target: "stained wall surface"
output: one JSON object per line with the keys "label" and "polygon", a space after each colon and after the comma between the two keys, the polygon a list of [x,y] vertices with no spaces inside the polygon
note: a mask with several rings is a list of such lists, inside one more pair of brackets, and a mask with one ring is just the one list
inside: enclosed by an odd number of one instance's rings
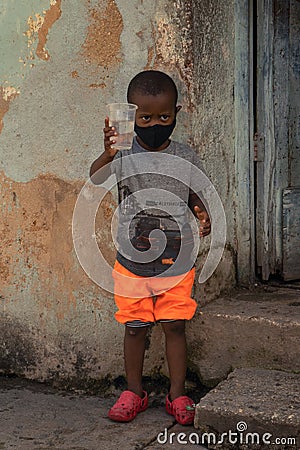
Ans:
{"label": "stained wall surface", "polygon": [[[125,101],[128,81],[139,71],[149,68],[164,70],[174,77],[179,89],[182,108],[174,138],[187,142],[196,149],[224,204],[228,227],[227,245],[222,260],[213,276],[203,286],[195,285],[195,295],[201,305],[218,296],[219,292],[235,284],[235,224],[233,91],[234,39],[233,1],[219,1],[180,0],[148,2],[141,0],[8,0],[2,0],[0,15],[0,146],[1,222],[0,285],[1,309],[0,372],[17,374],[40,380],[64,379],[74,384],[90,380],[109,380],[123,373],[122,341],[123,329],[115,322],[113,297],[90,279],[78,261],[72,237],[72,217],[77,198],[88,177],[90,164],[102,150],[102,132],[106,102]],[[110,235],[110,223],[115,205],[114,198],[109,198],[99,207],[96,235],[108,261],[112,264],[115,252]],[[152,342],[146,356],[145,372],[166,371],[161,333],[156,327],[152,332]],[[196,338],[201,316],[199,312],[188,332]],[[203,244],[197,267],[201,266],[210,244]]]}

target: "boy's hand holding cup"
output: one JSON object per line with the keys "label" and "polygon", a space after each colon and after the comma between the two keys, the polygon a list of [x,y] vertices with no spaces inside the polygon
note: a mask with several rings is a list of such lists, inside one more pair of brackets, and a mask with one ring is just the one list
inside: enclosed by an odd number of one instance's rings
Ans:
{"label": "boy's hand holding cup", "polygon": [[109,123],[109,119],[107,116],[105,119],[105,128],[103,129],[104,135],[104,145],[105,151],[110,157],[114,157],[115,155],[118,151],[119,150],[113,147],[112,147],[115,142],[116,144],[116,138],[118,134],[115,130],[115,128],[110,126]]}
{"label": "boy's hand holding cup", "polygon": [[112,157],[114,157],[118,150],[127,149],[131,148],[134,134],[135,115],[137,107],[136,105],[128,103],[113,103],[107,105],[108,113],[108,117],[105,118],[104,139],[104,143],[105,151]]}

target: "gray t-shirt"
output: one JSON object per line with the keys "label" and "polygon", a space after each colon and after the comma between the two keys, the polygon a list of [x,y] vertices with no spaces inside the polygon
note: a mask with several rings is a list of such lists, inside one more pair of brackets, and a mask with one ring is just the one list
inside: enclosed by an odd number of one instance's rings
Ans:
{"label": "gray t-shirt", "polygon": [[191,192],[191,181],[196,172],[193,168],[201,168],[196,154],[189,146],[173,141],[169,145],[165,150],[157,152],[153,151],[148,151],[139,145],[134,137],[132,149],[119,151],[112,162],[112,171],[116,176],[118,184],[119,208],[117,244],[118,244],[117,260],[126,268],[137,275],[150,277],[155,276],[171,276],[185,273],[193,267],[195,256],[195,231],[191,226],[192,213],[188,206],[189,197]]}

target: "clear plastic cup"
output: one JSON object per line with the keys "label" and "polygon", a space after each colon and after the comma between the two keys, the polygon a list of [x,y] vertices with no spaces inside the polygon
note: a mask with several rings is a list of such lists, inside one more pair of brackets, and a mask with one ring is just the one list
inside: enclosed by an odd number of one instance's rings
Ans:
{"label": "clear plastic cup", "polygon": [[135,112],[136,114],[137,105],[132,104],[128,103],[112,103],[107,105],[107,108],[109,120],[109,125],[115,128],[115,129],[118,134],[119,135],[113,138],[117,142],[112,146],[119,150],[131,148],[134,134]]}

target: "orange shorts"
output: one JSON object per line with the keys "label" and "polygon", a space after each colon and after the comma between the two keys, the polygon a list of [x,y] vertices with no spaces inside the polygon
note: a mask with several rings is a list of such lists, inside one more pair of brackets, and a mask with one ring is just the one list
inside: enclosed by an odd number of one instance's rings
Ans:
{"label": "orange shorts", "polygon": [[144,277],[136,275],[128,270],[117,261],[116,261],[113,272],[114,284],[114,292],[115,300],[118,310],[115,315],[117,321],[124,324],[129,322],[142,323],[152,323],[157,321],[180,320],[188,320],[193,317],[197,307],[197,303],[191,297],[191,293],[194,281],[195,273],[194,268],[185,274],[177,276],[165,277]]}

